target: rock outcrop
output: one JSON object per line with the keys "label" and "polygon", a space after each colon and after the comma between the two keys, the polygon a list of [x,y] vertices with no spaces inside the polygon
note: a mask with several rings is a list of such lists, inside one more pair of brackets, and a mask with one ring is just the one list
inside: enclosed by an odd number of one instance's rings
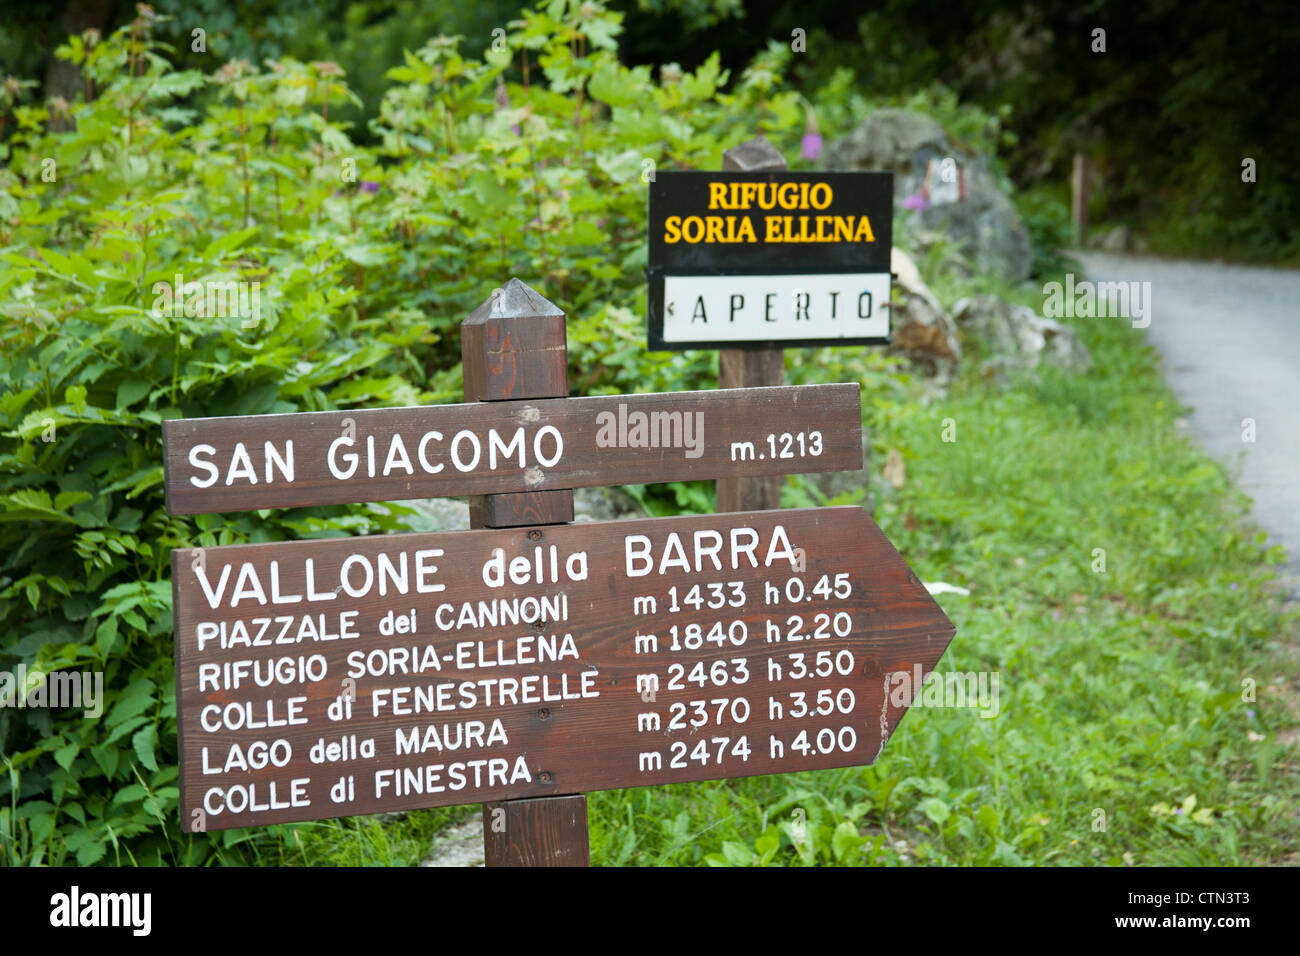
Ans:
{"label": "rock outcrop", "polygon": [[931,373],[946,376],[954,370],[961,357],[961,348],[956,326],[923,280],[913,259],[895,246],[891,252],[891,270],[897,277],[894,287],[893,315],[891,319],[892,347],[914,361],[924,364]]}
{"label": "rock outcrop", "polygon": [[1045,362],[1073,371],[1086,372],[1091,366],[1091,357],[1087,347],[1080,342],[1072,329],[1064,324],[1037,314],[1031,308],[1012,304],[994,295],[980,295],[960,299],[953,307],[953,318],[964,334],[971,331],[987,340],[994,354],[989,364],[995,366],[1033,369]]}
{"label": "rock outcrop", "polygon": [[[901,109],[877,109],[849,134],[827,147],[823,165],[828,169],[893,170],[895,207],[914,208],[919,227],[945,232],[965,248],[978,270],[995,272],[1016,283],[1028,279],[1033,261],[1033,246],[1023,220],[982,157],[970,155],[954,147],[940,124],[926,116]],[[937,205],[918,199],[930,160],[941,165],[945,159],[953,159],[961,177],[962,198],[955,203]]]}

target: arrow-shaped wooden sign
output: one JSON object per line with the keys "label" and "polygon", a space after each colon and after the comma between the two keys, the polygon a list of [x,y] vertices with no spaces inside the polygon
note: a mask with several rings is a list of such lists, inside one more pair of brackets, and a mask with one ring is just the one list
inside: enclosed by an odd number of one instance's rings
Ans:
{"label": "arrow-shaped wooden sign", "polygon": [[875,760],[911,700],[891,692],[891,679],[917,680],[932,669],[955,633],[952,625],[874,522],[859,508],[840,507],[512,529],[383,536],[172,551],[182,812],[187,829],[239,827],[433,806],[865,764]]}

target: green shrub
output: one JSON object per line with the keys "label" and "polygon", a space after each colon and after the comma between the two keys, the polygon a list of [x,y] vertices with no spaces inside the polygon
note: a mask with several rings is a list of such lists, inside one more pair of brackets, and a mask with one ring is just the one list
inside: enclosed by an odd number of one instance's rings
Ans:
{"label": "green shrub", "polygon": [[[97,720],[71,710],[0,708],[0,859],[10,863],[192,863],[253,861],[276,830],[185,835],[179,832],[169,550],[182,547],[401,530],[408,508],[356,506],[172,519],[163,507],[160,422],[172,418],[456,401],[461,397],[458,323],[503,280],[517,274],[569,312],[573,391],[590,393],[699,387],[715,374],[709,354],[647,355],[643,348],[646,172],[656,167],[719,168],[722,150],[761,131],[790,148],[801,132],[797,95],[782,90],[781,59],[768,51],[727,94],[717,60],[655,86],[648,68],[625,69],[614,56],[621,17],[596,4],[555,1],[511,24],[507,50],[476,61],[458,53],[459,38],[437,37],[390,71],[371,149],[359,147],[333,116],[353,97],[334,63],[228,62],[210,75],[172,69],[149,37],[155,21],[140,19],[107,38],[73,36],[60,52],[82,68],[94,98],[73,104],[3,105],[10,132],[0,170],[0,377],[0,670],[104,672],[104,712]],[[210,315],[206,303],[171,287],[200,281],[257,283],[257,309]],[[502,83],[506,68],[526,49],[533,67],[528,83]],[[685,485],[660,494],[692,497]]]}

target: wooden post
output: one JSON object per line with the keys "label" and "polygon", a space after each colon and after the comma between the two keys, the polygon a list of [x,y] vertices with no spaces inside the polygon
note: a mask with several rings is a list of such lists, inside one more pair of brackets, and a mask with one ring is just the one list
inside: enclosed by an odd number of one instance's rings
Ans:
{"label": "wooden post", "polygon": [[589,854],[586,795],[578,795],[509,800],[483,805],[485,860],[486,866],[589,866]]}
{"label": "wooden post", "polygon": [[[568,397],[565,313],[514,277],[467,318],[461,325],[464,387],[467,402]],[[487,866],[589,866],[586,795],[582,794],[491,802],[483,805],[485,861]],[[568,523],[573,521],[573,490],[551,490],[531,493],[473,496],[470,501],[471,528],[501,528]]]}
{"label": "wooden post", "polygon": [[[784,351],[780,348],[724,349],[719,352],[719,388],[775,386],[783,385]],[[717,513],[780,508],[781,475],[718,479],[716,483]],[[789,167],[783,156],[766,137],[759,136],[724,152],[723,169],[727,171],[743,171],[784,170]]]}
{"label": "wooden post", "polygon": [[1071,179],[1071,190],[1072,196],[1071,209],[1075,243],[1077,248],[1083,248],[1086,236],[1089,195],[1089,165],[1086,155],[1077,152],[1074,157]]}

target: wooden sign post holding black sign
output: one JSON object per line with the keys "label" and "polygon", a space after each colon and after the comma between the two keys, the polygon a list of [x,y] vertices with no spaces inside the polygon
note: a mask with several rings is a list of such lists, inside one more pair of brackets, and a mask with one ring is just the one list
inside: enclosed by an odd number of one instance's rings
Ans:
{"label": "wooden sign post holding black sign", "polygon": [[[722,349],[719,353],[719,388],[733,388],[779,386],[784,383],[784,349],[777,347],[748,349]],[[783,475],[717,479],[716,484],[716,509],[719,513],[743,511],[776,509],[780,507],[780,493]],[[759,137],[724,152],[722,169],[732,171],[786,170],[788,164],[778,150],[765,137]]]}
{"label": "wooden sign post holding black sign", "polygon": [[[722,173],[664,171],[651,183],[649,205],[648,305],[647,343],[650,350],[719,349],[719,388],[776,386],[782,384],[785,347],[888,343],[892,220],[892,174],[885,172],[788,172],[784,158],[766,138],[758,137],[724,152]],[[779,508],[780,477],[746,476],[717,481],[717,510],[722,511]]]}

